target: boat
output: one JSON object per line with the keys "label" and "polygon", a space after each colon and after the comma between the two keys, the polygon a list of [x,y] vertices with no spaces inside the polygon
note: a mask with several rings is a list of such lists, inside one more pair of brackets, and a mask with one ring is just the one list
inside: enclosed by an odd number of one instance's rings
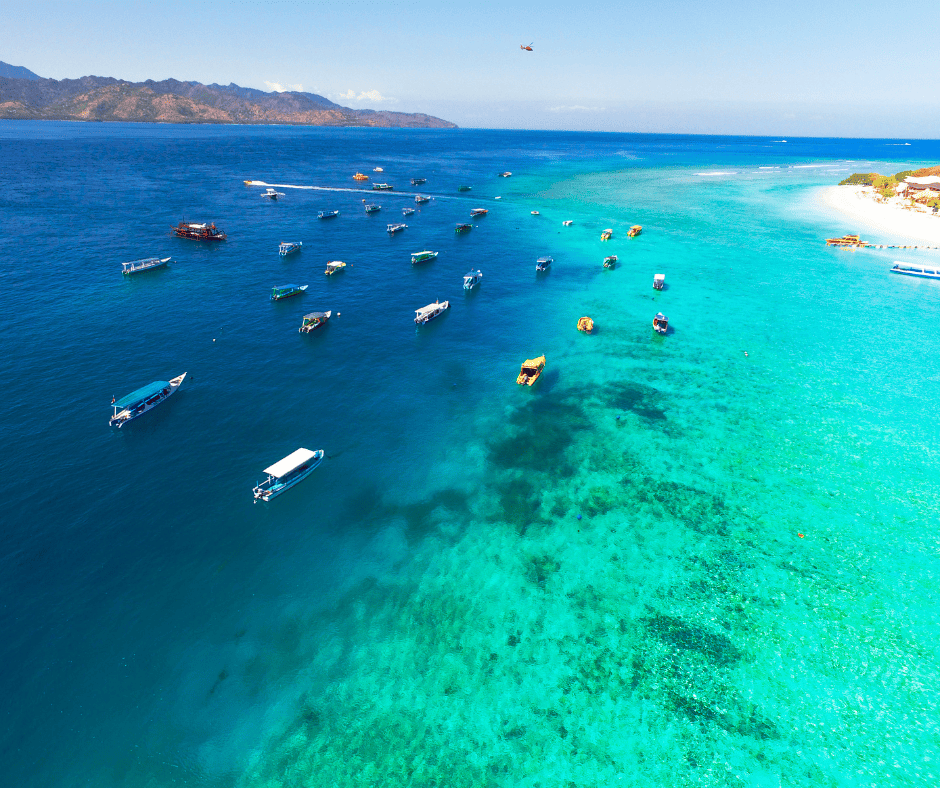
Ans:
{"label": "boat", "polygon": [[253,495],[256,500],[269,501],[300,482],[316,469],[322,461],[324,456],[324,450],[311,451],[305,448],[300,448],[263,471],[268,477],[253,488]]}
{"label": "boat", "polygon": [[564,221],[563,222],[563,226],[570,226],[574,223],[573,222],[572,220],[566,220]]}
{"label": "boat", "polygon": [[373,183],[372,186],[372,190],[381,191],[388,191],[393,190],[394,187],[386,183]]}
{"label": "boat", "polygon": [[426,183],[426,179],[422,178],[418,177],[420,178],[415,178],[411,179],[411,185],[415,186],[422,185]]}
{"label": "boat", "polygon": [[606,241],[611,238],[613,233],[612,229],[608,228],[603,231],[601,235],[601,240]]}
{"label": "boat", "polygon": [[384,172],[384,169],[381,167],[376,167],[372,170],[375,172]]}
{"label": "boat", "polygon": [[438,316],[448,309],[450,305],[448,301],[441,302],[437,301],[426,306],[416,310],[416,316],[414,321],[418,326],[426,323]]}
{"label": "boat", "polygon": [[592,333],[594,326],[594,321],[589,316],[584,316],[578,319],[577,326],[578,330],[587,333]]}
{"label": "boat", "polygon": [[616,267],[618,259],[617,255],[612,255],[605,258],[603,265],[606,268],[612,269]]}
{"label": "boat", "polygon": [[306,333],[312,332],[326,323],[330,319],[332,312],[327,310],[326,312],[313,312],[304,316],[299,332]]}
{"label": "boat", "polygon": [[632,225],[628,232],[628,237],[635,237],[642,232],[642,226],[638,225]]}
{"label": "boat", "polygon": [[109,421],[109,425],[121,428],[125,423],[142,415],[167,399],[177,391],[188,373],[183,374],[168,381],[156,381],[133,392],[116,401],[112,399],[111,405],[114,410],[113,414]]}
{"label": "boat", "polygon": [[471,271],[463,277],[464,283],[463,285],[465,290],[471,290],[481,282],[482,278],[482,272],[478,270]]}
{"label": "boat", "polygon": [[402,208],[402,212],[403,216],[409,216],[414,214],[415,213],[415,209],[410,207],[404,207],[406,208]]}
{"label": "boat", "polygon": [[153,257],[122,263],[122,275],[128,275],[165,266],[171,259],[170,257],[162,258]]}
{"label": "boat", "polygon": [[461,185],[457,187],[457,191],[460,192],[467,192],[472,190],[472,186],[465,185]]}
{"label": "boat", "polygon": [[411,262],[413,265],[436,259],[439,253],[435,251],[426,250],[411,254]]}
{"label": "boat", "polygon": [[488,213],[488,209],[479,208],[475,208],[470,211],[470,216],[474,218],[484,216]]}
{"label": "boat", "polygon": [[525,385],[532,386],[542,373],[546,363],[546,358],[544,355],[534,359],[528,359],[521,365],[521,369],[516,382],[520,385]]}
{"label": "boat", "polygon": [[504,172],[498,173],[498,177],[503,177],[503,178],[507,177],[511,177],[512,173],[508,171]]}
{"label": "boat", "polygon": [[537,261],[536,272],[543,272],[547,271],[553,262],[553,258],[549,256],[539,257]]}
{"label": "boat", "polygon": [[387,232],[392,235],[405,229],[407,229],[408,225],[403,223],[399,223],[395,224],[387,224]]}
{"label": "boat", "polygon": [[339,271],[343,270],[347,264],[341,261],[328,261],[327,266],[325,270],[325,275],[332,275]]}
{"label": "boat", "polygon": [[377,204],[365,204],[365,211],[367,214],[377,212],[381,210],[381,206]]}
{"label": "boat", "polygon": [[845,248],[853,248],[864,247],[868,245],[867,242],[861,241],[858,234],[851,234],[838,238],[834,238],[826,239],[826,245]]}
{"label": "boat", "polygon": [[668,327],[668,319],[664,314],[660,312],[653,318],[653,329],[658,333],[664,335],[667,333]]}
{"label": "boat", "polygon": [[178,227],[172,228],[177,237],[199,240],[207,240],[216,241],[225,240],[227,237],[226,233],[216,228],[215,224],[179,222]]}
{"label": "boat", "polygon": [[265,192],[260,195],[263,198],[267,198],[272,200],[276,200],[286,195],[284,193],[278,192],[272,188],[267,188]]}
{"label": "boat", "polygon": [[417,204],[424,204],[430,202],[431,198],[427,196],[418,195],[414,197]]}
{"label": "boat", "polygon": [[457,223],[455,228],[455,232],[459,234],[460,233],[465,232],[471,230],[473,225],[469,223]]}
{"label": "boat", "polygon": [[940,267],[916,265],[895,261],[894,266],[889,270],[893,273],[920,277],[940,279]]}
{"label": "boat", "polygon": [[279,245],[279,255],[283,256],[300,251],[302,248],[302,242],[281,242]]}
{"label": "boat", "polygon": [[339,210],[333,210],[329,211],[318,211],[318,219],[328,219],[337,217],[340,213]]}
{"label": "boat", "polygon": [[656,274],[654,277],[653,287],[657,290],[663,290],[665,281],[665,274]]}
{"label": "boat", "polygon": [[246,186],[250,186],[253,185],[254,181],[252,180],[244,180],[243,182]]}
{"label": "boat", "polygon": [[308,285],[297,285],[291,284],[289,285],[277,286],[272,289],[271,300],[275,301],[284,299],[293,296],[301,294],[308,289]]}
{"label": "boat", "polygon": [[356,173],[353,177],[354,180],[360,181],[364,181],[369,180],[369,176],[364,174],[360,172],[356,172]]}
{"label": "boat", "polygon": [[531,215],[536,216],[540,215],[539,211],[538,210],[534,210],[530,212]]}

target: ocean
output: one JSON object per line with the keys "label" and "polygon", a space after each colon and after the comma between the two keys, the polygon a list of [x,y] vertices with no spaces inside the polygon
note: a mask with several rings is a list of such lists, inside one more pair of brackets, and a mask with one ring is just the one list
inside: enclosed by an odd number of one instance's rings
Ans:
{"label": "ocean", "polygon": [[[940,563],[937,404],[940,391],[940,283],[888,274],[894,259],[936,261],[936,251],[827,249],[822,239],[858,230],[871,241],[890,244],[819,205],[816,192],[857,170],[890,173],[940,160],[940,142],[526,132],[179,126],[4,121],[0,126],[0,249],[5,285],[0,292],[0,466],[5,483],[0,561],[0,754],[5,784],[21,788],[417,786],[581,786],[914,787],[940,783]],[[264,468],[298,448],[325,449],[326,460],[307,480],[268,504],[251,500]],[[111,398],[187,371],[179,394],[122,429],[108,427]],[[215,222],[229,240],[212,244],[173,238],[170,228],[182,220]],[[172,255],[168,268],[123,278],[121,261]],[[523,360],[546,354],[546,370],[532,389],[514,383]],[[444,316],[416,329],[413,311],[439,298],[452,304]],[[296,331],[305,312],[333,310],[328,325],[309,335]],[[272,303],[272,286],[307,283],[305,295]],[[396,190],[377,194],[351,179],[357,169]],[[286,195],[272,203],[242,181],[263,180]],[[476,206],[489,209],[466,234],[453,232]],[[483,284],[465,293],[462,275],[479,267]],[[302,253],[280,258],[279,241],[303,241]],[[436,261],[412,267],[411,252],[438,250]],[[666,337],[650,329],[657,311],[670,318]],[[347,261],[345,272],[324,277],[327,260]],[[596,321],[592,336],[575,330],[581,315]],[[555,258],[547,275],[534,272],[540,255]],[[400,221],[409,229],[390,237],[385,224]],[[435,199],[415,207],[416,191]],[[383,206],[366,216],[362,200]]]}

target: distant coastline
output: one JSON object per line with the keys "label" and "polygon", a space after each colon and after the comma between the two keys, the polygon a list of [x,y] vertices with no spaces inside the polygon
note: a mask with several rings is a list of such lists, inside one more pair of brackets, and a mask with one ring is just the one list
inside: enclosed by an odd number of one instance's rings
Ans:
{"label": "distant coastline", "polygon": [[344,107],[316,94],[300,92],[266,92],[236,85],[208,85],[171,79],[158,82],[133,83],[109,77],[88,76],[76,79],[15,78],[0,76],[0,120],[58,120],[93,122],[141,122],[187,124],[289,125],[347,127],[422,128],[457,128],[456,124],[430,115]]}

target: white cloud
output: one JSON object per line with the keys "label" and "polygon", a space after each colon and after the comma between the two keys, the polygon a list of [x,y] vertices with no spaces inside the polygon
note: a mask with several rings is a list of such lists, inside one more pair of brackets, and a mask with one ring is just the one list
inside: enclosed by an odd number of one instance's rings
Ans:
{"label": "white cloud", "polygon": [[377,90],[363,91],[357,94],[354,90],[350,89],[343,93],[339,94],[333,97],[338,100],[351,101],[366,101],[371,103],[394,102],[397,100],[390,97],[385,97]]}
{"label": "white cloud", "polygon": [[290,84],[285,87],[279,83],[265,80],[264,83],[270,91],[277,92],[293,91],[302,92],[303,88],[302,84]]}
{"label": "white cloud", "polygon": [[602,107],[590,107],[579,105],[572,105],[570,106],[564,106],[550,107],[548,111],[555,112],[599,112],[606,111],[606,108]]}

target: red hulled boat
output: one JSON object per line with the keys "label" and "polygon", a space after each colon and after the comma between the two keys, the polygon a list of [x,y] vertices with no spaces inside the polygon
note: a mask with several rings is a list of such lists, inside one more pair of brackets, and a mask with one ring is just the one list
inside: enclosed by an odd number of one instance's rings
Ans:
{"label": "red hulled boat", "polygon": [[176,236],[183,238],[198,240],[226,240],[227,236],[224,232],[216,228],[215,224],[179,222],[176,228],[172,228]]}

